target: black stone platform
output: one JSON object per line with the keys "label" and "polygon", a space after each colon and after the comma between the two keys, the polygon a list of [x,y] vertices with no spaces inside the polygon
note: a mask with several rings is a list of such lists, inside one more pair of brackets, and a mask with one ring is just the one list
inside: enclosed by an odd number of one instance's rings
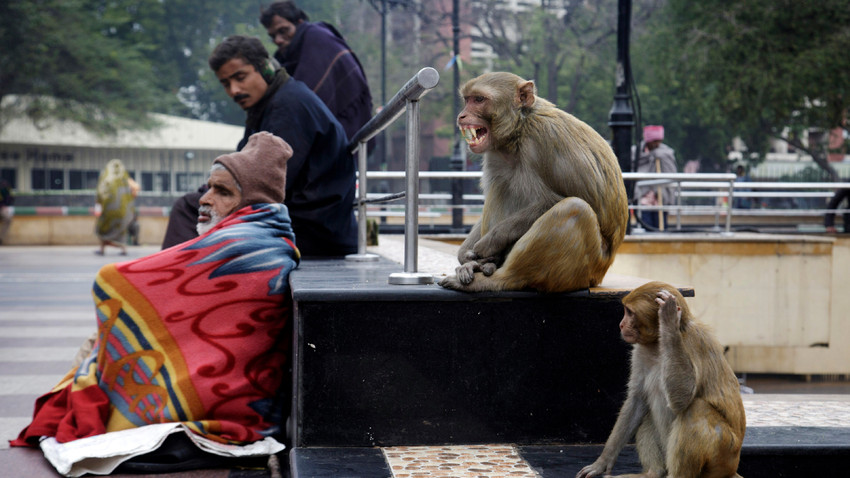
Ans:
{"label": "black stone platform", "polygon": [[401,266],[393,262],[360,263],[332,260],[303,262],[290,278],[294,303],[294,445],[299,447],[376,446],[481,443],[515,443],[526,444],[604,442],[623,400],[628,372],[628,346],[620,339],[618,325],[622,317],[621,297],[629,288],[597,288],[564,294],[542,294],[534,292],[462,293],[444,289],[436,285],[388,285],[389,273],[401,271]]}
{"label": "black stone platform", "polygon": [[[746,478],[823,477],[848,477],[847,465],[850,454],[850,429],[841,428],[777,427],[753,427],[747,429],[737,473]],[[602,445],[592,446],[573,445],[569,446],[519,446],[519,453],[542,478],[553,478],[572,477],[584,466],[593,462],[602,450]],[[621,453],[613,470],[615,474],[630,473],[639,473],[641,469],[636,450],[631,445]]]}
{"label": "black stone platform", "polygon": [[[842,478],[847,476],[846,466],[850,457],[850,429],[841,428],[774,427],[748,428],[737,473],[747,478],[789,478],[793,477]],[[291,452],[292,478],[322,478],[341,477],[392,478],[392,474],[380,448],[297,448]],[[593,462],[602,451],[602,445],[526,445],[516,447],[520,457],[542,478],[559,478],[572,477],[585,466]],[[634,446],[627,446],[619,456],[613,470],[614,474],[639,473],[641,468]]]}

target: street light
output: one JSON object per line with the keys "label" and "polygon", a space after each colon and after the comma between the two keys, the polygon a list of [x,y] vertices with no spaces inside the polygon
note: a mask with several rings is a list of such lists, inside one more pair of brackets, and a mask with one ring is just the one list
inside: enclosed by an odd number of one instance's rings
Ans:
{"label": "street light", "polygon": [[[370,5],[381,15],[381,89],[380,104],[382,108],[387,102],[386,93],[386,48],[387,30],[386,19],[391,7],[400,6],[406,7],[411,5],[411,0],[369,0]],[[383,138],[380,155],[381,165],[385,166],[387,162],[387,153],[389,150],[390,138],[386,131],[380,133]]]}
{"label": "street light", "polygon": [[[457,118],[460,111],[460,100],[459,95],[455,92],[459,91],[460,84],[459,59],[459,36],[460,32],[459,17],[459,0],[453,0],[452,21],[453,45],[453,51],[455,58],[453,64],[454,95],[453,96],[454,118]],[[460,206],[463,201],[463,183],[461,178],[454,178],[452,181],[452,203],[455,207],[452,210],[452,222],[451,231],[457,233],[463,232],[463,210]],[[463,153],[461,147],[458,128],[453,128],[453,151],[450,162],[450,167],[452,171],[463,171],[465,168]]]}
{"label": "street light", "polygon": [[[622,171],[627,172],[631,171],[631,155],[632,129],[634,125],[634,115],[631,95],[632,75],[629,54],[629,44],[631,13],[631,0],[619,0],[618,5],[616,88],[613,105],[609,114],[609,125],[612,129],[612,146]],[[628,198],[630,203],[632,198],[632,181],[625,183]]]}

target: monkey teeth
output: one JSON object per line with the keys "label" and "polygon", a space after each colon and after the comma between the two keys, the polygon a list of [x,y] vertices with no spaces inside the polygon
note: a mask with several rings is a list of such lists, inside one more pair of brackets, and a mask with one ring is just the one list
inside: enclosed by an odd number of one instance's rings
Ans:
{"label": "monkey teeth", "polygon": [[460,129],[462,135],[466,141],[470,146],[476,146],[482,143],[485,137],[487,132],[486,128],[480,128],[473,126],[461,126]]}

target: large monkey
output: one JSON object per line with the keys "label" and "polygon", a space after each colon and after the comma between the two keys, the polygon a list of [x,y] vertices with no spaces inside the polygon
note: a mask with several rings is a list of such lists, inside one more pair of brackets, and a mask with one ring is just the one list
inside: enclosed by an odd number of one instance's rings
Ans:
{"label": "large monkey", "polygon": [[472,152],[483,153],[483,175],[481,183],[485,198],[482,216],[459,249],[457,275],[445,277],[440,283],[445,288],[467,291],[536,289],[547,292],[569,291],[594,286],[601,282],[624,238],[628,217],[627,197],[618,163],[608,143],[588,125],[536,95],[535,84],[511,73],[498,72],[485,74],[469,81],[460,90],[466,105],[456,121]]}
{"label": "large monkey", "polygon": [[643,474],[625,476],[653,477],[739,477],[737,471],[746,422],[739,384],[731,368],[724,358],[722,348],[704,324],[695,320],[678,290],[665,283],[651,282],[636,289],[623,298],[624,316],[620,324],[622,339],[633,345],[628,394],[612,431],[599,458],[578,473],[576,478],[586,478],[610,473],[621,449],[635,433],[637,450],[643,469]]}

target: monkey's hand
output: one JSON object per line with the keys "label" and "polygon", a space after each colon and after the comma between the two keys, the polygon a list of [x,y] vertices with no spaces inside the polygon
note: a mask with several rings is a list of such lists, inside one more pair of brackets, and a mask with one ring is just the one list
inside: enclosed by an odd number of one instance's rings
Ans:
{"label": "monkey's hand", "polygon": [[659,305],[659,309],[658,313],[661,330],[673,331],[678,330],[681,319],[681,309],[678,305],[675,297],[666,290],[660,290],[655,300]]}
{"label": "monkey's hand", "polygon": [[507,233],[514,232],[511,228],[502,227],[500,224],[495,226],[486,234],[477,241],[467,254],[474,254],[477,258],[494,257],[501,257],[510,244],[516,241],[516,238]]}
{"label": "monkey's hand", "polygon": [[589,478],[602,475],[609,476],[611,471],[613,467],[613,463],[605,464],[599,458],[597,461],[590,465],[586,466],[576,474],[576,478]]}
{"label": "monkey's hand", "polygon": [[481,270],[480,264],[474,260],[470,260],[461,265],[462,266],[457,267],[455,272],[457,279],[461,284],[466,285],[470,284],[474,278],[474,273]]}
{"label": "monkey's hand", "polygon": [[455,275],[446,277],[439,282],[439,285],[449,289],[461,291],[466,290],[465,286],[467,286],[473,282],[475,273],[480,272],[489,277],[496,269],[496,264],[491,262],[482,264],[477,261],[471,260],[466,262],[462,265],[456,268]]}
{"label": "monkey's hand", "polygon": [[468,261],[456,268],[456,275],[460,283],[467,285],[473,281],[475,272],[481,272],[486,276],[491,276],[497,267],[493,257],[481,260],[473,261]]}
{"label": "monkey's hand", "polygon": [[[466,285],[472,281],[474,272],[481,272],[486,276],[492,275],[498,267],[501,262],[501,257],[496,256],[484,257],[482,258],[470,249],[463,256],[462,266],[458,267],[456,272],[460,278],[461,274],[460,269],[465,267],[469,264],[474,263],[464,274],[468,274],[468,282],[464,282]],[[461,279],[462,283],[465,279]]]}
{"label": "monkey's hand", "polygon": [[475,271],[480,271],[480,267],[478,263],[474,261],[468,261],[456,268],[455,275],[448,276],[442,279],[438,284],[442,287],[453,290],[460,291],[464,291],[466,286],[472,282]]}

